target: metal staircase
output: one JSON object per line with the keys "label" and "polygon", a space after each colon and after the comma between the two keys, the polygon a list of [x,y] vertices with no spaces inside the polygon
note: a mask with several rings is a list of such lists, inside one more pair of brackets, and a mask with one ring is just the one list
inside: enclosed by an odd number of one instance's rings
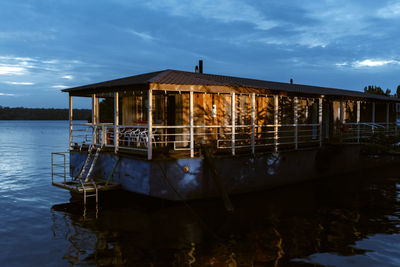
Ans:
{"label": "metal staircase", "polygon": [[[51,161],[52,165],[52,185],[77,193],[83,194],[83,200],[85,211],[86,209],[87,199],[91,197],[95,197],[96,203],[96,211],[99,198],[99,191],[106,191],[116,189],[121,186],[118,184],[110,183],[110,181],[113,176],[119,161],[115,165],[112,172],[106,180],[102,181],[97,181],[92,174],[101,151],[101,147],[95,147],[89,146],[87,157],[79,174],[72,178],[67,179],[67,162],[66,158],[69,152],[53,152]],[[58,177],[63,177],[63,181],[54,181]],[[63,161],[60,162],[60,156],[62,156]],[[56,157],[58,157],[58,162],[56,161]]]}

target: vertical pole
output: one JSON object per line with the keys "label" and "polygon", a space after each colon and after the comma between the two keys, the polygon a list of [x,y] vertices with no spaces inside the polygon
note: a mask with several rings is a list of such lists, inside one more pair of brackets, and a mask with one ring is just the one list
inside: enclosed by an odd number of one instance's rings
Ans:
{"label": "vertical pole", "polygon": [[235,134],[236,112],[236,107],[235,109],[236,104],[236,100],[235,93],[232,93],[231,106],[231,112],[232,126],[231,135],[232,141],[231,139],[232,147],[232,155],[235,155]]}
{"label": "vertical pole", "polygon": [[294,97],[294,129],[294,136],[295,148],[297,151],[298,147],[298,98],[296,97]]}
{"label": "vertical pole", "polygon": [[321,98],[319,98],[319,103],[318,114],[319,114],[318,118],[319,124],[319,142],[321,148],[322,145],[322,124],[323,108],[323,99]]}
{"label": "vertical pole", "polygon": [[190,132],[190,157],[193,158],[194,156],[194,129],[193,108],[193,93],[194,92],[190,91],[189,100],[189,114]]}
{"label": "vertical pole", "polygon": [[279,102],[278,95],[274,95],[274,148],[276,153],[278,150],[278,132],[279,114]]}
{"label": "vertical pole", "polygon": [[70,149],[72,148],[73,144],[73,124],[72,126],[73,118],[73,107],[72,96],[70,93],[69,98],[69,145]]}
{"label": "vertical pole", "polygon": [[151,160],[152,158],[152,89],[149,88],[148,95],[148,143],[148,160]]}
{"label": "vertical pole", "polygon": [[97,121],[97,119],[96,114],[97,116],[96,107],[96,94],[92,94],[92,125],[93,133],[92,140],[92,144],[96,144],[97,134],[97,130],[95,125]]}
{"label": "vertical pole", "polygon": [[342,128],[343,130],[344,116],[344,105],[343,100],[340,100],[340,142],[344,141],[343,140],[343,133]]}
{"label": "vertical pole", "polygon": [[357,101],[357,143],[360,143],[360,101]]}
{"label": "vertical pole", "polygon": [[389,132],[389,103],[386,103],[386,133],[388,136]]}
{"label": "vertical pole", "polygon": [[114,92],[114,152],[115,154],[118,152],[119,146],[119,94],[118,92]]}
{"label": "vertical pole", "polygon": [[372,133],[374,133],[375,123],[375,102],[372,102]]}
{"label": "vertical pole", "polygon": [[340,119],[341,127],[343,126],[344,120],[344,105],[343,100],[340,100]]}
{"label": "vertical pole", "polygon": [[252,154],[255,155],[255,93],[252,93],[251,96],[251,117],[252,131],[251,142]]}

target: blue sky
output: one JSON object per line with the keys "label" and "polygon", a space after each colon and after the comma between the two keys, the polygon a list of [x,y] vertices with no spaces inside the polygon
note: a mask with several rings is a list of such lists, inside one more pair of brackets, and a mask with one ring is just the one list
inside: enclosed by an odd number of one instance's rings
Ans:
{"label": "blue sky", "polygon": [[[370,84],[394,91],[400,83],[400,1],[352,1],[336,0],[314,1],[292,1],[196,0],[192,1],[178,0],[141,1],[129,0],[80,0],[15,0],[0,2],[0,106],[50,107],[63,108],[68,106],[68,97],[59,89],[164,69],[193,70],[199,59],[204,59],[204,72],[285,82],[293,77],[295,83],[359,90]],[[85,102],[78,102],[77,107],[85,107]]]}

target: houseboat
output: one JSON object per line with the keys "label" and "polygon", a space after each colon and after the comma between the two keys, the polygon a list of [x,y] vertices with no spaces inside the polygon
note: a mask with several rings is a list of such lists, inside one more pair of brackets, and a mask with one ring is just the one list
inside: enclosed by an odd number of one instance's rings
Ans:
{"label": "houseboat", "polygon": [[[400,98],[369,94],[363,92],[296,84],[292,82],[284,83],[203,73],[201,61],[200,68],[193,72],[179,71],[170,69],[61,90],[69,94],[69,161],[70,176],[64,168],[64,179],[60,181],[53,179],[53,185],[86,194],[118,186],[125,190],[168,200],[185,200],[221,196],[225,198],[229,195],[285,185],[307,180],[346,173],[382,164],[385,159],[366,156],[362,153],[362,144],[377,135],[394,137],[398,135],[397,118]],[[90,123],[76,123],[73,119],[73,99],[80,97],[92,98],[92,117]],[[112,103],[112,120],[104,122],[100,117],[101,101]]]}

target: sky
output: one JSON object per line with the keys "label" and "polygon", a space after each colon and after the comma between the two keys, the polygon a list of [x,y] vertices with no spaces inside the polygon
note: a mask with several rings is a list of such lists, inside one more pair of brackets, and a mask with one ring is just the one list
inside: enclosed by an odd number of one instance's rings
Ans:
{"label": "sky", "polygon": [[[282,82],[288,82],[292,77],[295,83],[363,91],[366,85],[375,85],[395,91],[400,82],[400,1],[305,0],[301,1],[270,0],[148,0],[144,1],[128,0],[0,0],[0,106],[62,108],[68,108],[68,96],[60,89],[166,69],[193,71],[199,59],[204,60],[204,73],[209,73]],[[75,108],[89,107],[89,100],[76,100]]]}

